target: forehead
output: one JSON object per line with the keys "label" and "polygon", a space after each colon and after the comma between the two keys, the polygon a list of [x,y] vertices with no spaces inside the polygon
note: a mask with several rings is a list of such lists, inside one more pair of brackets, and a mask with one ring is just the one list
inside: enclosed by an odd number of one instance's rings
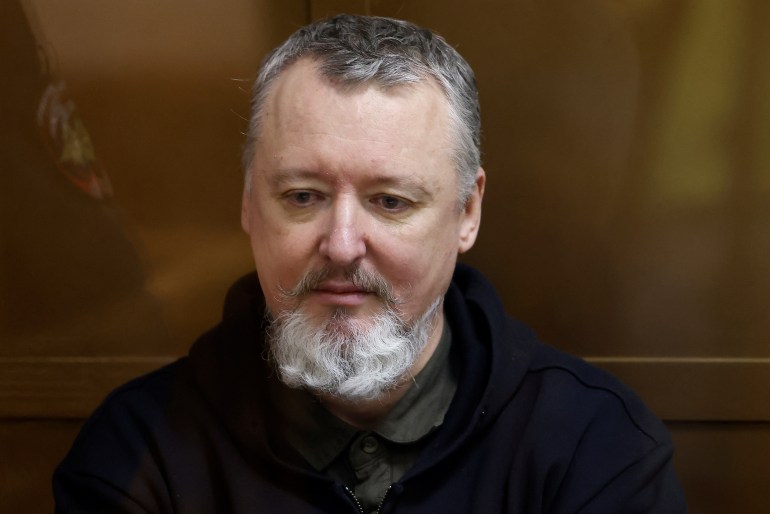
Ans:
{"label": "forehead", "polygon": [[333,92],[342,97],[352,98],[374,93],[407,103],[423,103],[444,110],[449,106],[442,89],[434,79],[430,77],[415,81],[405,81],[400,84],[382,85],[375,80],[365,81],[348,81],[341,78],[325,75],[320,69],[321,64],[316,58],[304,57],[286,66],[273,81],[269,87],[266,102],[268,108],[281,106],[286,98],[303,98],[307,100],[320,97],[329,92]]}
{"label": "forehead", "polygon": [[258,145],[271,148],[311,146],[315,140],[333,141],[338,152],[346,147],[346,142],[360,151],[364,147],[371,158],[386,157],[392,159],[400,156],[414,158],[418,157],[417,153],[427,158],[451,161],[452,147],[448,101],[439,86],[431,78],[420,82],[383,88],[374,83],[342,85],[322,76],[311,59],[301,59],[285,69],[272,84],[263,108]]}

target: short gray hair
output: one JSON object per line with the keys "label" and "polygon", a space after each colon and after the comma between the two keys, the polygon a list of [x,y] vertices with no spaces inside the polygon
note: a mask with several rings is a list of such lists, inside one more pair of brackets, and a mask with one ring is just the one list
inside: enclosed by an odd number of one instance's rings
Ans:
{"label": "short gray hair", "polygon": [[373,82],[385,88],[433,79],[442,89],[448,101],[450,121],[455,133],[454,159],[459,177],[459,200],[466,203],[474,186],[476,172],[480,165],[480,113],[477,88],[473,71],[461,55],[439,35],[408,22],[388,18],[350,15],[339,15],[309,25],[298,30],[264,58],[254,85],[251,103],[251,116],[242,163],[245,174],[247,191],[250,186],[251,168],[263,110],[270,87],[281,72],[302,57],[309,57],[317,61],[320,73],[337,84],[354,85]]}

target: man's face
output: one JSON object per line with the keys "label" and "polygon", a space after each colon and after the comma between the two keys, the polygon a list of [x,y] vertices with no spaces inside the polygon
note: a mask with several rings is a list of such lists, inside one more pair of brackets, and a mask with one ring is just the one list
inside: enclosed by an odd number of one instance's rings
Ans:
{"label": "man's face", "polygon": [[[365,322],[383,313],[384,299],[349,278],[345,270],[358,269],[381,276],[393,292],[399,317],[408,324],[421,316],[448,287],[458,252],[469,249],[477,237],[484,176],[480,169],[471,201],[465,207],[458,205],[458,181],[452,157],[453,144],[446,100],[437,86],[429,82],[384,90],[368,84],[350,89],[335,87],[318,74],[312,61],[304,58],[283,71],[272,87],[264,109],[252,167],[251,190],[243,195],[242,226],[249,235],[257,270],[268,308],[274,315],[297,308],[318,321],[329,319],[335,312],[343,311],[353,318]],[[328,274],[297,297],[282,294],[295,288],[304,275],[324,269]],[[441,316],[434,330],[441,326]]]}

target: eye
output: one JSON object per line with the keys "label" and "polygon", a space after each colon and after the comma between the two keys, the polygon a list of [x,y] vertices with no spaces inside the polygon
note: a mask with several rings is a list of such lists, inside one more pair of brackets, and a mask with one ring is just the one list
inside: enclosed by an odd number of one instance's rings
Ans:
{"label": "eye", "polygon": [[410,202],[396,196],[388,195],[382,195],[374,198],[372,202],[383,210],[392,213],[399,213],[405,211],[411,206]]}
{"label": "eye", "polygon": [[287,192],[284,196],[292,206],[303,207],[312,205],[321,200],[321,195],[315,192],[306,190],[296,190]]}

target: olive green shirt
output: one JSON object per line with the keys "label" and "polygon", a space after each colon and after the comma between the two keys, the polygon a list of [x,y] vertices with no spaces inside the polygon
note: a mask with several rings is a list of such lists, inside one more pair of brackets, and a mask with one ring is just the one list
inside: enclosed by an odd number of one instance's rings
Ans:
{"label": "olive green shirt", "polygon": [[441,425],[457,388],[457,377],[449,362],[451,334],[446,322],[439,344],[426,365],[413,379],[413,384],[402,398],[379,423],[367,430],[361,430],[351,426],[331,414],[309,393],[279,385],[272,392],[288,441],[313,468],[348,486],[355,494],[365,512],[375,512],[390,485],[402,477],[415,461],[425,442],[426,436]]}

